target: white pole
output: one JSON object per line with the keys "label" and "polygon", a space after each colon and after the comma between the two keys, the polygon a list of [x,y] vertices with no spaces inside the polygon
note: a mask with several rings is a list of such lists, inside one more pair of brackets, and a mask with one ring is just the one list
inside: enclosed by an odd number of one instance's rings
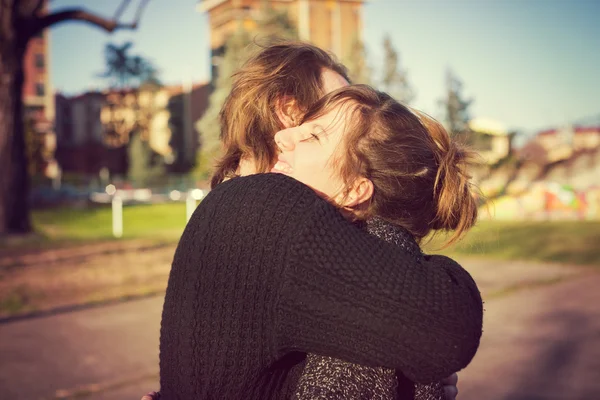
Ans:
{"label": "white pole", "polygon": [[197,206],[197,201],[203,199],[204,195],[203,190],[197,188],[188,192],[186,203],[186,214],[188,223],[193,213]]}
{"label": "white pole", "polygon": [[52,180],[52,185],[54,190],[58,190],[61,188],[62,172],[60,166],[57,166],[56,174],[54,178]]}
{"label": "white pole", "polygon": [[190,222],[189,221],[197,205],[196,200],[192,194],[191,192],[188,192],[186,200],[186,222]]}
{"label": "white pole", "polygon": [[116,238],[121,238],[123,234],[123,214],[122,209],[123,203],[121,197],[116,193],[112,200],[112,220],[113,236]]}

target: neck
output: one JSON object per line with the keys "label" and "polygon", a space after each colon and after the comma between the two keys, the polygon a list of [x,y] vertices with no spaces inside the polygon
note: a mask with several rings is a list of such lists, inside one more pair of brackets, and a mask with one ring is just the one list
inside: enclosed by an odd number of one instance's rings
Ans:
{"label": "neck", "polygon": [[243,157],[240,161],[237,171],[236,170],[237,175],[242,176],[252,175],[257,173],[256,171],[256,167],[255,163],[253,159],[248,157]]}

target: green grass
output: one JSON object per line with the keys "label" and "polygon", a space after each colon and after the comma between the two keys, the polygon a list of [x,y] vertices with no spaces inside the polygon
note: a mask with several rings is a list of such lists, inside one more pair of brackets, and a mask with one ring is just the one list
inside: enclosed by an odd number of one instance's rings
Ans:
{"label": "green grass", "polygon": [[[33,211],[32,218],[36,233],[28,236],[11,238],[0,243],[0,247],[20,248],[49,247],[76,244],[80,242],[88,242],[114,240],[112,233],[112,213],[110,205],[86,209],[76,209],[64,208]],[[185,203],[166,203],[150,205],[132,205],[123,207],[123,239],[147,239],[159,241],[176,242],[182,233],[186,223],[186,214]]]}
{"label": "green grass", "polygon": [[0,315],[11,315],[24,312],[29,312],[33,311],[37,308],[32,305],[32,301],[43,301],[43,294],[31,291],[27,286],[20,285],[15,287],[9,288],[7,293],[3,293],[3,295],[0,299]]}
{"label": "green grass", "polygon": [[524,260],[600,266],[600,221],[567,221],[527,222],[481,221],[458,243],[446,249],[438,250],[444,242],[444,238],[440,235],[425,247],[427,251],[445,254],[452,256],[478,256],[509,260]]}
{"label": "green grass", "polygon": [[[440,248],[444,242],[442,234],[425,246],[427,252],[437,252],[454,256],[467,256],[490,257],[510,260],[514,259],[600,266],[600,221],[506,222],[502,221],[481,221],[459,243],[441,251],[435,250]],[[15,245],[14,241],[9,247],[50,247],[83,242],[112,240],[111,210],[109,206],[90,209],[65,209],[39,210],[33,212],[33,220],[38,234]],[[145,239],[166,242],[177,242],[185,226],[185,203],[167,203],[165,204],[124,206],[124,239]],[[7,247],[6,243],[0,242],[0,247]]]}
{"label": "green grass", "polygon": [[[34,224],[38,230],[51,239],[74,239],[79,240],[108,239],[112,238],[112,209],[108,206],[89,209],[66,209],[35,211],[33,215]],[[166,203],[164,204],[124,206],[123,211],[123,238],[153,238],[177,240],[183,231],[186,223],[186,216],[185,203]]]}

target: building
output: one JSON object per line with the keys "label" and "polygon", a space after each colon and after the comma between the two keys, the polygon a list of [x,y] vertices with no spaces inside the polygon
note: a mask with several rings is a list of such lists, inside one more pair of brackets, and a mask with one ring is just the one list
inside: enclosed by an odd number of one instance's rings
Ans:
{"label": "building", "polygon": [[259,12],[262,2],[268,1],[274,9],[286,11],[289,18],[296,27],[300,40],[307,41],[335,54],[341,61],[347,56],[354,41],[361,38],[362,28],[362,8],[364,0],[200,0],[197,7],[198,11],[208,13],[211,36],[211,54],[213,61],[213,72],[219,56],[223,54],[225,41],[229,35],[237,29],[239,22],[243,23],[244,27],[251,31],[256,25],[255,21],[259,18]]}
{"label": "building", "polygon": [[488,165],[493,165],[504,159],[510,155],[512,151],[512,142],[515,132],[509,132],[503,125],[496,121],[482,118],[477,118],[469,121],[469,127],[472,136],[471,141],[474,148]]}
{"label": "building", "polygon": [[35,120],[41,120],[54,121],[54,109],[52,88],[50,83],[49,60],[49,34],[48,30],[44,30],[43,32],[30,39],[24,57],[24,71],[23,100],[26,116]]}
{"label": "building", "polygon": [[[124,168],[122,162],[115,162],[114,157],[109,157],[104,140],[104,130],[100,118],[101,112],[105,99],[105,94],[100,92],[89,92],[69,98],[57,93],[55,99],[56,116],[55,127],[57,142],[56,157],[61,169],[66,172],[72,172],[90,175],[98,173],[101,168],[108,167],[112,171],[118,171]],[[118,159],[122,160],[124,155],[120,155]]]}
{"label": "building", "polygon": [[188,171],[196,163],[196,155],[200,145],[199,134],[195,127],[197,123],[201,118],[208,107],[211,85],[206,82],[191,85],[173,86],[169,88],[169,102],[168,107],[170,115],[169,124],[171,131],[171,135],[169,144],[172,149],[174,158],[171,168],[172,172],[181,172]]}
{"label": "building", "polygon": [[550,129],[539,132],[534,139],[537,143],[539,143],[546,152],[547,164],[569,159],[573,153],[573,130],[570,126],[558,129]]}
{"label": "building", "polygon": [[545,153],[545,163],[553,163],[569,159],[583,151],[592,151],[600,147],[600,126],[567,126],[562,128],[554,128],[545,130],[538,133],[524,148],[524,152],[528,156],[529,148],[533,148],[534,146],[541,147]]}
{"label": "building", "polygon": [[46,29],[32,38],[28,43],[23,59],[24,79],[22,97],[24,108],[24,117],[32,122],[33,130],[37,140],[44,145],[45,163],[42,171],[37,171],[52,177],[56,174],[56,163],[53,156],[56,144],[56,140],[53,129],[54,115],[54,107],[53,90],[51,86],[49,65],[50,43],[49,29]]}
{"label": "building", "polygon": [[113,174],[125,175],[127,169],[127,145],[131,132],[140,128],[154,151],[162,156],[167,164],[172,164],[175,172],[183,172],[194,164],[196,152],[198,148],[198,134],[193,127],[195,122],[199,119],[207,108],[209,87],[208,83],[199,83],[185,88],[181,85],[152,88],[147,86],[136,90],[120,91],[88,92],[72,97],[66,97],[60,94],[55,95],[57,144],[57,159],[63,171],[91,175],[98,174],[101,169],[106,168]]}
{"label": "building", "polygon": [[593,126],[587,127],[579,126],[574,129],[573,140],[573,145],[574,151],[589,150],[595,149],[600,147],[600,126]]}
{"label": "building", "polygon": [[55,123],[57,135],[57,142],[62,146],[73,147],[77,147],[89,142],[102,142],[103,138],[103,133],[100,121],[100,114],[104,101],[104,94],[100,92],[95,91],[68,98],[60,94],[56,94],[55,99],[55,106],[56,112]]}

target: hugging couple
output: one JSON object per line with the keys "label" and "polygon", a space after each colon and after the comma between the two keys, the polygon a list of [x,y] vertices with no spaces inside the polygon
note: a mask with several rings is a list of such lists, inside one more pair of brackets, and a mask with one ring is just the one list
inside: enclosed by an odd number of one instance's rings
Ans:
{"label": "hugging couple", "polygon": [[437,121],[365,85],[350,85],[346,69],[323,50],[305,43],[289,42],[262,48],[234,76],[233,87],[220,112],[221,136],[224,151],[212,179],[212,190],[196,209],[181,238],[174,257],[163,309],[160,340],[160,391],[146,396],[155,399],[455,399],[457,372],[468,365],[478,348],[482,331],[482,300],[474,280],[460,265],[448,257],[423,254],[418,243],[434,230],[453,231],[451,241],[457,240],[476,222],[477,206],[467,171],[471,153],[452,139]]}

